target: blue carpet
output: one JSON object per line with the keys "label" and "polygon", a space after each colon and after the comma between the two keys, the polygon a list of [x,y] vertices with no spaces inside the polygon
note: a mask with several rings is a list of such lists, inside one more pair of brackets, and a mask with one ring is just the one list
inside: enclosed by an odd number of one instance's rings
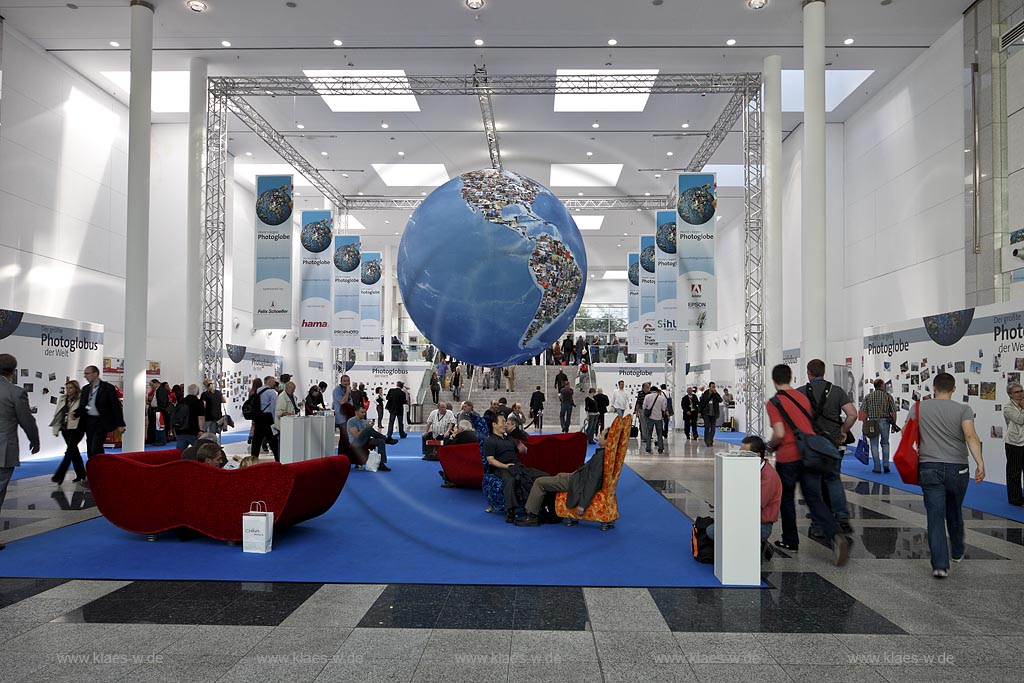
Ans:
{"label": "blue carpet", "polygon": [[627,467],[623,470],[618,489],[621,517],[613,531],[602,532],[590,522],[573,527],[518,528],[505,523],[502,515],[484,513],[485,503],[480,490],[441,489],[437,463],[419,460],[419,439],[411,435],[388,455],[393,473],[353,472],[337,503],[327,514],[280,533],[269,555],[246,554],[239,548],[203,538],[182,543],[172,534],[163,534],[157,543],[123,531],[100,518],[7,544],[1,570],[5,576],[98,579],[151,579],[218,580],[243,576],[252,581],[552,585],[688,587],[719,587],[711,565],[696,564],[690,552],[691,521]]}
{"label": "blue carpet", "polygon": [[[39,458],[30,460],[22,459],[21,465],[15,470],[12,480],[18,480],[43,475],[52,476],[63,457],[62,453],[60,456]],[[221,440],[224,445],[238,442],[248,438],[248,431],[241,431],[222,434]],[[144,450],[149,451],[163,450],[169,448],[174,448],[174,441],[162,446],[146,446]],[[107,448],[106,453],[121,453],[123,449],[117,448]],[[83,442],[80,446],[82,450],[83,461],[87,462]],[[72,469],[70,476],[74,476]]]}

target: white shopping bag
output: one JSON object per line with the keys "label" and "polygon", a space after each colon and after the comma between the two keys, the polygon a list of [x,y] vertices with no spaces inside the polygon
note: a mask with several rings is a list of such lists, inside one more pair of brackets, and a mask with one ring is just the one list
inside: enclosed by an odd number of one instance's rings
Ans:
{"label": "white shopping bag", "polygon": [[381,455],[375,451],[370,451],[367,456],[367,460],[364,466],[366,471],[375,472],[377,471],[381,461]]}
{"label": "white shopping bag", "polygon": [[251,502],[250,511],[242,515],[243,552],[264,554],[271,552],[272,547],[274,512],[268,511],[265,501]]}

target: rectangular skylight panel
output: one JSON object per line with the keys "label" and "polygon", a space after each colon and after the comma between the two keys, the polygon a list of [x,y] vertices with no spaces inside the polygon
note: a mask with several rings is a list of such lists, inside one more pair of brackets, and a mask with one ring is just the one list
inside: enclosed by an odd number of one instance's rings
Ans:
{"label": "rectangular skylight panel", "polygon": [[574,215],[572,217],[579,230],[600,230],[603,223],[604,217],[603,215]]}
{"label": "rectangular skylight panel", "polygon": [[[557,92],[554,99],[554,112],[640,112],[644,111],[659,70],[655,69],[628,70],[608,69],[557,69],[556,74],[556,85],[560,91],[565,88],[571,88],[575,91],[571,93]],[[632,85],[639,85],[642,92],[618,93],[597,92],[618,87],[622,88],[626,85],[619,76],[641,76]]]}
{"label": "rectangular skylight panel", "polygon": [[613,187],[617,185],[624,164],[551,164],[550,179],[550,187]]}
{"label": "rectangular skylight panel", "polygon": [[[875,72],[872,70],[826,70],[826,111],[831,112],[835,109]],[[782,70],[782,80],[783,112],[804,112],[804,74],[802,70]]]}
{"label": "rectangular skylight panel", "polygon": [[[334,112],[420,112],[418,102],[413,94],[404,70],[303,70],[304,75],[311,79],[333,77],[347,77],[361,79],[350,83],[352,95],[322,94],[329,91],[324,87],[318,86],[313,80],[314,87],[330,109]],[[360,94],[360,92],[379,87],[373,80],[379,77],[393,77],[397,79],[388,83],[389,88],[395,94]]]}
{"label": "rectangular skylight panel", "polygon": [[355,216],[350,214],[346,216],[339,216],[335,224],[340,228],[346,228],[346,220],[347,222],[347,230],[351,231],[354,230],[358,230],[362,231],[366,230],[366,226],[359,221]]}
{"label": "rectangular skylight panel", "polygon": [[390,187],[436,187],[442,185],[450,179],[445,168],[444,164],[372,164],[375,171],[384,183]]}
{"label": "rectangular skylight panel", "polygon": [[609,280],[626,280],[628,276],[628,272],[625,270],[607,270],[604,274],[602,279]]}
{"label": "rectangular skylight panel", "polygon": [[[189,109],[189,71],[154,71],[152,75],[152,90],[151,109],[153,113],[187,113]],[[130,71],[102,71],[102,75],[110,81],[118,88],[126,94],[130,94]]]}

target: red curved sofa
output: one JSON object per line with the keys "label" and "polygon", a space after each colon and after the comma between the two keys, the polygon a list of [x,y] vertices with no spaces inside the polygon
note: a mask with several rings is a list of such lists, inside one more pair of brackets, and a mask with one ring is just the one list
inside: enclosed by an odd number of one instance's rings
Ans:
{"label": "red curved sofa", "polygon": [[[535,468],[553,475],[565,472],[574,472],[584,461],[586,457],[587,443],[586,436],[581,432],[529,435],[527,441],[528,453],[520,455],[520,460],[524,466]],[[480,446],[474,443],[444,446],[439,448],[438,456],[446,476],[456,487],[473,488],[481,488],[484,474]]]}
{"label": "red curved sofa", "polygon": [[254,501],[264,501],[275,515],[274,528],[279,529],[322,515],[333,506],[346,482],[350,469],[348,457],[335,456],[287,464],[269,462],[235,470],[224,470],[193,461],[180,460],[180,450],[170,450],[139,453],[97,455],[89,459],[87,469],[92,495],[100,512],[113,524],[127,531],[149,535],[180,527],[187,527],[213,538],[228,541],[240,541],[242,537],[241,517]]}

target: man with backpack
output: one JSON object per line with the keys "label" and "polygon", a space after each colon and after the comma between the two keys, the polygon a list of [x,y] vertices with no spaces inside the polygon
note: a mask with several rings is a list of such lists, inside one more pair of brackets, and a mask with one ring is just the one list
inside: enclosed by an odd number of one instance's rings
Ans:
{"label": "man with backpack", "polygon": [[267,376],[264,380],[264,386],[257,390],[250,398],[254,424],[254,431],[251,450],[251,455],[258,458],[265,439],[274,455],[275,461],[280,461],[278,436],[273,432],[276,406],[278,395],[276,391],[277,379],[273,376]]}
{"label": "man with backpack", "polygon": [[767,451],[776,451],[776,468],[782,483],[782,500],[781,504],[782,540],[774,542],[776,547],[792,552],[797,551],[799,547],[795,507],[795,490],[798,482],[814,523],[822,529],[831,543],[835,566],[843,566],[848,562],[850,541],[844,534],[821,497],[822,477],[820,472],[805,465],[804,460],[815,455],[809,451],[809,443],[815,439],[823,440],[815,434],[811,420],[811,405],[806,395],[792,388],[792,369],[785,363],[772,368],[772,380],[778,392],[766,405],[773,434],[766,445]]}
{"label": "man with backpack", "polygon": [[189,384],[188,389],[188,395],[177,404],[172,414],[172,423],[176,436],[176,447],[182,451],[196,443],[199,434],[205,429],[205,411],[202,401],[198,398],[199,390],[197,384]]}
{"label": "man with backpack", "polygon": [[[816,433],[829,439],[842,451],[845,447],[848,435],[858,416],[856,408],[844,389],[824,380],[825,364],[821,359],[812,359],[807,365],[808,383],[799,390],[808,398],[811,405],[812,424]],[[822,496],[825,503],[831,510],[843,533],[854,533],[849,521],[849,515],[845,492],[840,475],[841,459],[835,471],[822,476]],[[822,532],[817,526],[812,524],[809,536],[820,536]]]}

